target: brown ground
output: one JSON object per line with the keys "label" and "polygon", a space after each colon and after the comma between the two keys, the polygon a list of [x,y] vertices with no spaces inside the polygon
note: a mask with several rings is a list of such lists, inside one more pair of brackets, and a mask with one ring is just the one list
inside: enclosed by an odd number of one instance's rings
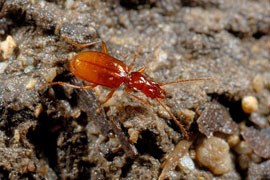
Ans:
{"label": "brown ground", "polygon": [[[0,74],[0,179],[159,179],[193,179],[202,178],[235,179],[248,178],[270,179],[270,174],[270,52],[270,0],[229,0],[225,1],[203,0],[182,1],[172,0],[107,0],[103,1],[81,0],[38,1],[32,0],[0,0],[0,36],[2,43],[9,34],[17,44],[15,48],[8,56],[1,42]],[[135,51],[138,55],[136,67],[146,66],[146,75],[158,82],[162,82],[199,77],[213,77],[215,81],[195,82],[171,85],[164,87],[168,94],[165,103],[186,126],[191,134],[189,142],[184,139],[177,127],[163,109],[153,100],[150,107],[134,100],[120,89],[107,104],[101,107],[97,99],[105,96],[108,90],[98,86],[94,91],[76,90],[61,86],[45,87],[41,85],[52,81],[63,81],[83,85],[68,70],[68,61],[75,53],[80,51],[70,44],[67,39],[80,43],[92,42],[101,39],[107,43],[110,54],[129,64]],[[242,110],[241,99],[248,95],[255,97],[259,102],[257,111],[246,113]],[[217,160],[209,161],[207,166],[199,157],[200,148],[211,144],[212,141],[217,143],[209,154],[216,155]],[[183,163],[184,155],[193,165]],[[89,48],[101,50],[98,46]],[[136,93],[139,97],[144,97],[141,93]],[[227,151],[219,147],[229,147]],[[229,163],[224,163],[227,157]],[[222,172],[217,172],[220,167]]]}

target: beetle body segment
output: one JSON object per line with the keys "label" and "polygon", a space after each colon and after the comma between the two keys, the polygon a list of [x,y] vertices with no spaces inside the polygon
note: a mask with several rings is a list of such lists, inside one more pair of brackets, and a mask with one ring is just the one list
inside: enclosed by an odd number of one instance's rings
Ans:
{"label": "beetle body segment", "polygon": [[164,97],[165,92],[159,85],[159,84],[146,78],[142,73],[138,72],[131,72],[129,75],[128,82],[125,82],[128,88],[141,91],[143,93],[148,97],[153,98],[151,99],[158,98],[164,99]]}
{"label": "beetle body segment", "polygon": [[121,61],[105,53],[93,51],[85,51],[79,53],[75,56],[73,58],[70,63],[70,71],[77,77],[81,79],[91,83],[95,85],[100,85],[114,89],[118,88],[121,84],[125,84],[127,89],[135,90],[140,91],[148,97],[153,98],[151,99],[158,98],[164,98],[165,91],[161,88],[160,88],[159,84],[146,78],[141,72],[128,72],[128,67]]}
{"label": "beetle body segment", "polygon": [[83,80],[87,81],[96,85],[100,85],[111,88],[117,88],[124,82],[126,78],[128,73],[127,71],[127,67],[124,63],[109,55],[101,52],[91,51],[86,51],[78,53],[71,61],[70,64],[70,71],[76,76]]}

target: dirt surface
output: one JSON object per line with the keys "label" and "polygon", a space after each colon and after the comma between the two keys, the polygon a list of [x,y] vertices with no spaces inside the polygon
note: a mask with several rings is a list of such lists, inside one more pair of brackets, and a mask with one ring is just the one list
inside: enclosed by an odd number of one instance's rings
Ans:
{"label": "dirt surface", "polygon": [[[190,179],[245,179],[269,179],[270,137],[270,0],[230,0],[226,1],[202,0],[183,1],[169,0],[128,0],[110,1],[69,0],[49,1],[21,0],[0,0],[0,155],[0,179]],[[44,84],[54,81],[63,81],[82,86],[84,82],[76,78],[68,70],[68,61],[81,50],[73,46],[71,42],[84,43],[91,42],[101,40],[106,42],[111,55],[130,65],[134,52],[138,53],[135,69],[145,66],[145,74],[157,82],[168,82],[180,79],[210,77],[214,80],[183,83],[164,86],[167,98],[164,102],[186,127],[190,135],[190,139],[186,140],[163,108],[154,100],[148,99],[151,105],[142,104],[123,92],[123,87],[116,92],[111,100],[102,106],[98,103],[107,95],[108,89],[99,86],[92,90],[77,90],[64,86],[49,87]],[[96,45],[88,48],[100,51],[100,46]],[[143,94],[135,92],[138,97],[145,98]]]}

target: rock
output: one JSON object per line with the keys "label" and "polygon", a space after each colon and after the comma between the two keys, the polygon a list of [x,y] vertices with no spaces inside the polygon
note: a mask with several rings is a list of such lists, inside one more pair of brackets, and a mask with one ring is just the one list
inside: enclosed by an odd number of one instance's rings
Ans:
{"label": "rock", "polygon": [[210,171],[216,175],[222,175],[232,170],[233,167],[229,151],[229,146],[226,141],[220,138],[214,137],[209,137],[211,138],[204,139],[202,143],[197,147],[196,152],[198,162],[209,169]]}

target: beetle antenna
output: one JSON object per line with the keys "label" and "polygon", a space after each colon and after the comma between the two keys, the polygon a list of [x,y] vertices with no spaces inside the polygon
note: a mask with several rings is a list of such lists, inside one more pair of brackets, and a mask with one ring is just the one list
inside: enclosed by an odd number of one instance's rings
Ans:
{"label": "beetle antenna", "polygon": [[214,80],[214,79],[210,77],[205,77],[207,78],[196,78],[188,79],[178,80],[170,82],[161,83],[160,86],[163,86],[172,84],[183,83],[197,81],[203,81],[210,80]]}
{"label": "beetle antenna", "polygon": [[189,139],[189,136],[185,128],[184,127],[177,119],[173,114],[164,104],[161,100],[162,99],[156,98],[157,101],[164,109],[171,117],[176,125],[180,128],[182,134],[183,134],[186,139]]}

